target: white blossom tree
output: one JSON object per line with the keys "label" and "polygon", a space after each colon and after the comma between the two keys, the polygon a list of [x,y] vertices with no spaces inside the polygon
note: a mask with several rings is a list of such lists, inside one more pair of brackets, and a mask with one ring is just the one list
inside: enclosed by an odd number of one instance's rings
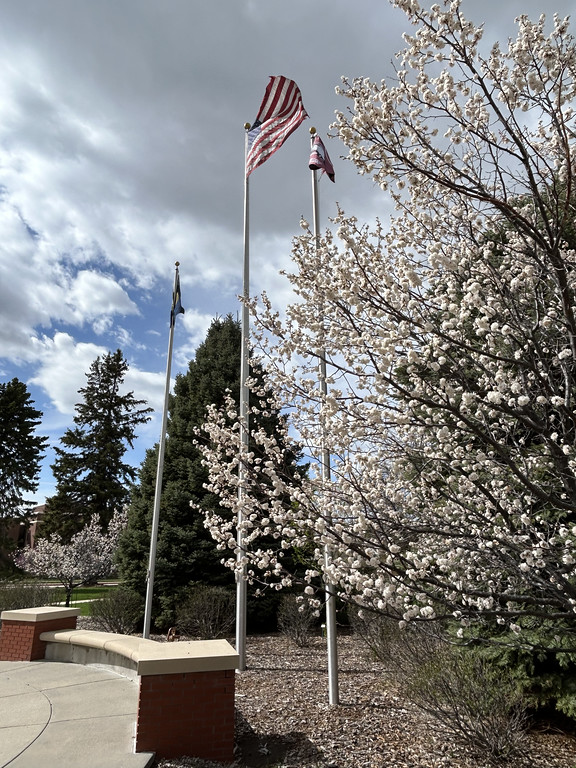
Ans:
{"label": "white blossom tree", "polygon": [[[463,628],[485,619],[501,626],[507,642],[531,643],[546,649],[576,649],[576,322],[575,131],[576,46],[567,21],[555,16],[547,32],[546,19],[517,18],[518,35],[505,46],[484,46],[483,31],[464,18],[457,0],[422,9],[416,0],[394,0],[416,27],[400,53],[394,81],[344,80],[339,93],[350,102],[333,126],[358,170],[375,180],[396,206],[390,222],[364,225],[341,210],[319,244],[307,229],[294,243],[292,284],[299,298],[282,319],[265,297],[255,306],[270,385],[289,414],[288,427],[316,458],[325,446],[332,458],[332,479],[324,488],[314,471],[295,489],[288,482],[274,439],[255,434],[268,451],[268,462],[247,455],[247,490],[242,496],[247,566],[286,583],[281,554],[288,546],[312,546],[316,556],[308,578],[324,574],[346,599],[405,621],[459,620]],[[205,455],[212,486],[232,512],[230,519],[211,517],[206,522],[223,547],[236,548],[238,434],[215,409],[206,427],[213,441]],[[323,402],[317,374],[317,349],[327,351],[328,395]],[[526,640],[536,622],[539,637]],[[261,545],[272,537],[279,546]]]}
{"label": "white blossom tree", "polygon": [[26,547],[15,554],[15,561],[18,567],[36,577],[56,579],[64,586],[66,598],[66,606],[69,606],[73,590],[80,586],[110,575],[114,562],[114,557],[118,544],[119,536],[126,524],[126,512],[117,510],[113,516],[106,532],[102,531],[98,514],[93,515],[88,525],[72,536],[70,543],[65,543],[60,535],[52,534],[48,539],[39,539],[34,548]]}

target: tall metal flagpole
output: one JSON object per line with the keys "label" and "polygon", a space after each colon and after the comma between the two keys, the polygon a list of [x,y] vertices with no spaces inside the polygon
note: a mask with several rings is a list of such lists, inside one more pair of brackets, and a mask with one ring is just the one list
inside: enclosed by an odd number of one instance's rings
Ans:
{"label": "tall metal flagpole", "polygon": [[247,304],[249,297],[249,174],[270,157],[307,116],[299,89],[295,82],[283,76],[271,76],[255,121],[245,124],[244,207],[244,242],[243,297],[241,332],[240,435],[239,480],[236,548],[237,552],[236,572],[237,586],[236,629],[236,648],[239,658],[239,670],[246,669],[246,631],[247,569],[244,560],[246,550],[243,528],[244,521],[243,504],[246,493],[246,455],[249,449],[249,390],[247,384],[249,373],[249,310]]}
{"label": "tall metal flagpole", "polygon": [[149,560],[147,575],[147,582],[143,637],[149,639],[150,632],[156,551],[159,522],[160,501],[161,495],[166,435],[168,404],[170,385],[171,366],[175,320],[174,311],[174,303],[179,283],[179,262],[175,262],[175,273],[173,295],[173,302],[170,327],[165,386],[164,402],[159,447],[156,479]]}
{"label": "tall metal flagpole", "polygon": [[[324,580],[325,587],[326,630],[328,657],[329,695],[329,705],[339,705],[338,659],[336,615],[336,595],[334,586],[325,574]],[[319,215],[317,170],[312,168],[312,182],[313,214],[315,245],[317,250],[319,245]],[[327,447],[323,428],[321,440],[321,473],[323,490],[324,492],[330,480],[330,454]],[[318,350],[319,365],[319,379],[323,405],[327,396],[327,375],[325,350]],[[324,561],[326,570],[330,562],[330,554],[328,545],[324,547]],[[314,146],[315,128],[311,126],[310,130],[312,147]]]}
{"label": "tall metal flagpole", "polygon": [[[249,373],[249,309],[247,303],[249,296],[249,178],[246,172],[246,162],[245,162],[244,185],[244,246],[243,269],[243,286],[242,290],[243,302],[241,318],[241,355],[240,378],[240,448],[237,529],[237,557],[238,567],[236,571],[237,592],[236,607],[236,648],[239,658],[238,670],[242,671],[246,669],[246,629],[247,595],[246,565],[242,563],[244,555],[243,515],[242,504],[245,493],[244,485],[246,473],[244,458],[249,448],[249,390],[247,384]],[[249,122],[244,127],[246,132],[245,143],[245,159],[247,154]]]}

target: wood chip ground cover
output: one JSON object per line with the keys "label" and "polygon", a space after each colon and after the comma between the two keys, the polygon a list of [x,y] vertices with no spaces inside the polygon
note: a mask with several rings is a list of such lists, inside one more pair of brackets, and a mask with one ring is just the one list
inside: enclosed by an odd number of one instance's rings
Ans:
{"label": "wood chip ground cover", "polygon": [[[383,665],[373,660],[358,637],[347,634],[339,638],[339,682],[340,706],[329,707],[326,647],[323,638],[313,638],[308,648],[297,648],[281,636],[249,637],[247,643],[247,670],[236,675],[236,758],[233,768],[488,768],[489,763],[466,752],[455,744],[415,707],[397,695]],[[507,768],[576,768],[576,738],[563,732],[540,732],[529,733],[524,754],[505,764]],[[176,760],[159,760],[157,768],[212,768],[223,765],[186,757]]]}

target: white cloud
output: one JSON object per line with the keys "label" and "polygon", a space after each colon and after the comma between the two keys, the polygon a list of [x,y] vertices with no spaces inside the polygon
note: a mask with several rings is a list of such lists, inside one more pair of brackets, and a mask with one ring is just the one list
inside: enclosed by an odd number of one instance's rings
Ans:
{"label": "white cloud", "polygon": [[78,390],[86,384],[86,375],[92,363],[97,357],[107,353],[107,349],[91,343],[76,343],[71,335],[63,333],[57,333],[53,339],[46,337],[36,341],[38,365],[37,372],[29,381],[45,391],[56,409],[61,413],[73,415],[75,404],[80,401]]}
{"label": "white cloud", "polygon": [[145,400],[149,407],[153,408],[155,414],[161,414],[163,408],[165,388],[165,375],[140,370],[134,366],[131,366],[125,378],[124,387],[126,391],[133,391],[137,400]]}
{"label": "white cloud", "polygon": [[[195,355],[196,349],[205,339],[207,332],[214,318],[213,315],[199,312],[193,308],[190,310],[187,306],[185,314],[177,316],[174,336],[175,336],[173,356],[174,364],[174,369],[186,370],[189,362]],[[184,332],[178,328],[181,323],[184,327]]]}
{"label": "white cloud", "polygon": [[[311,24],[310,0],[222,0],[214,4],[193,0],[139,0],[135,3],[64,0],[20,0],[2,4],[0,99],[0,321],[0,362],[4,377],[25,377],[45,412],[44,422],[53,435],[71,418],[78,391],[94,358],[120,346],[130,358],[130,381],[157,409],[162,399],[174,261],[179,261],[185,314],[175,327],[174,372],[185,369],[215,315],[239,312],[243,260],[244,122],[254,119],[270,74],[285,74],[299,83],[310,118],[250,179],[251,295],[266,291],[280,308],[292,298],[288,283],[277,271],[290,268],[291,238],[299,233],[300,215],[311,221],[310,176],[307,167],[310,124],[325,135],[337,109],[345,109],[348,103],[334,93],[342,75],[381,78],[393,75],[393,54],[403,47],[401,32],[410,30],[402,12],[385,2],[316,0]],[[344,150],[336,139],[326,143],[336,169],[336,184],[320,182],[322,229],[339,204],[363,220],[388,219],[391,204],[385,195],[338,157]],[[514,35],[513,17],[531,3],[463,0],[463,12],[486,26],[486,40]],[[554,11],[571,12],[572,0],[557,0]],[[144,428],[141,440],[155,442],[157,429]]]}
{"label": "white cloud", "polygon": [[138,314],[138,308],[112,276],[89,270],[79,271],[71,284],[67,302],[74,310],[74,316],[80,323],[84,320],[88,321],[101,316]]}
{"label": "white cloud", "polygon": [[[81,399],[77,391],[86,384],[86,375],[95,359],[107,354],[109,349],[89,343],[76,343],[70,334],[59,333],[52,339],[45,337],[38,342],[38,358],[40,362],[37,375],[30,378],[29,382],[43,389],[50,398],[61,414],[72,414],[76,403]],[[164,393],[164,375],[160,372],[141,371],[136,365],[131,364],[125,379],[125,389],[134,391],[137,398],[146,400],[154,410],[161,411]],[[197,321],[202,324],[203,331],[196,336],[202,341],[212,318],[198,318]]]}

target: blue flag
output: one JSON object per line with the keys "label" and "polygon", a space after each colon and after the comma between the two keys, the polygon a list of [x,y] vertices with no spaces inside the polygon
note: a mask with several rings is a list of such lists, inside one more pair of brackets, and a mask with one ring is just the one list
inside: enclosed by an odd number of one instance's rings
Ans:
{"label": "blue flag", "polygon": [[175,321],[176,315],[181,313],[185,313],[185,310],[182,305],[181,300],[181,295],[179,273],[177,273],[176,280],[175,289],[173,295],[173,299],[172,303],[170,325],[174,325]]}

